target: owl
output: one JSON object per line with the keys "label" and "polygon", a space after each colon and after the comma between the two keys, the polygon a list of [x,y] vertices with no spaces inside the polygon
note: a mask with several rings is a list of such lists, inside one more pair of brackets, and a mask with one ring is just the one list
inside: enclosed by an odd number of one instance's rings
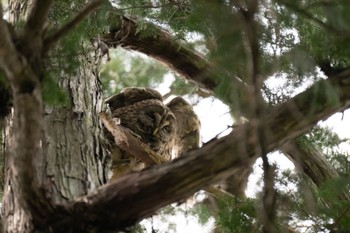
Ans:
{"label": "owl", "polygon": [[[176,119],[174,115],[167,106],[163,104],[163,99],[160,93],[155,90],[148,88],[140,88],[132,87],[123,89],[120,93],[113,96],[107,99],[106,102],[109,106],[113,118],[118,118],[120,124],[131,131],[135,135],[140,138],[141,141],[149,146],[153,150],[166,159],[170,161],[176,129]],[[111,149],[114,173],[118,173],[126,167],[134,171],[133,167],[137,167],[136,170],[139,170],[138,162],[132,157],[128,155],[118,148]],[[119,154],[114,151],[119,150]]]}
{"label": "owl", "polygon": [[183,155],[184,153],[193,149],[199,148],[200,144],[200,129],[201,125],[198,117],[194,111],[191,105],[181,97],[176,97],[170,101],[167,106],[174,115],[176,119],[177,124],[176,125],[176,131],[174,139],[174,144],[173,148],[174,153],[174,157],[178,157]]}
{"label": "owl", "polygon": [[115,109],[126,106],[131,105],[137,102],[149,99],[158,100],[163,101],[163,98],[161,94],[157,91],[153,89],[149,88],[144,88],[129,87],[122,89],[120,93],[112,96],[108,98],[105,102],[109,105],[110,110],[113,112]]}

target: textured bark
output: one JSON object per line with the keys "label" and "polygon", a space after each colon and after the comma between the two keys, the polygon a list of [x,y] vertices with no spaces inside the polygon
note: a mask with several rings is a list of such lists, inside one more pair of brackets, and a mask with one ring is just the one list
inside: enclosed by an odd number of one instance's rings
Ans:
{"label": "textured bark", "polygon": [[[13,119],[9,120],[7,126],[5,158],[6,158],[5,189],[2,211],[5,232],[50,232],[46,218],[54,212],[53,206],[58,203],[62,204],[77,197],[90,193],[101,185],[107,182],[107,156],[102,139],[102,127],[99,122],[98,114],[102,109],[102,100],[98,73],[101,57],[98,49],[86,44],[85,54],[81,52],[79,69],[73,74],[67,74],[61,72],[62,77],[57,77],[63,90],[67,93],[69,105],[64,107],[46,107],[42,109],[39,78],[40,72],[36,65],[40,63],[40,56],[36,57],[36,53],[20,53],[14,50],[13,55],[8,57],[12,65],[7,65],[7,75],[13,89],[14,111]],[[15,22],[27,12],[27,6],[32,6],[33,2],[29,1],[14,1],[9,2],[11,18]],[[24,48],[29,51],[37,49],[23,46],[15,49]],[[16,60],[17,53],[26,55],[20,59]],[[27,88],[29,84],[33,85],[33,90]],[[42,13],[36,13],[38,18],[42,17]],[[23,39],[22,44],[26,45],[27,41]],[[37,20],[34,15],[33,22]],[[26,70],[23,74],[20,70]],[[44,10],[33,7],[33,9]],[[32,72],[31,67],[35,68]]]}

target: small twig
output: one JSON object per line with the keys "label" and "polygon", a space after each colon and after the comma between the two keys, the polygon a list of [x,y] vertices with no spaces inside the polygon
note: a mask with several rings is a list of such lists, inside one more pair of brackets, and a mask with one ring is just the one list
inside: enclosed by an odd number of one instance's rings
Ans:
{"label": "small twig", "polygon": [[138,9],[154,9],[170,6],[174,4],[170,4],[156,5],[149,4],[147,5],[137,5],[129,7],[123,8],[116,8],[119,10],[124,11],[122,10]]}
{"label": "small twig", "polygon": [[213,186],[210,186],[204,189],[204,191],[205,191],[211,195],[215,198],[217,199],[221,199],[225,197],[235,198],[232,194],[224,190]]}
{"label": "small twig", "polygon": [[75,16],[73,19],[64,25],[53,34],[44,39],[44,51],[47,51],[50,47],[56,43],[70,32],[84,19],[102,3],[102,0],[94,0],[86,6],[77,14]]}

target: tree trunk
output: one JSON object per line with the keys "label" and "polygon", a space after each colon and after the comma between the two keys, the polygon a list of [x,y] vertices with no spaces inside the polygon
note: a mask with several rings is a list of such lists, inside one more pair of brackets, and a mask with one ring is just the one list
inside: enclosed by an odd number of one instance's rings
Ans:
{"label": "tree trunk", "polygon": [[[73,74],[64,74],[57,78],[61,87],[67,95],[69,102],[68,106],[59,107],[45,106],[42,118],[43,129],[41,133],[41,153],[36,155],[36,161],[35,168],[37,172],[38,185],[44,189],[45,197],[55,203],[63,203],[67,201],[89,193],[108,181],[107,165],[108,161],[106,152],[103,145],[102,128],[98,118],[98,113],[102,111],[102,99],[98,71],[101,57],[98,50],[89,44],[85,50],[85,54],[81,54],[79,59],[81,63],[77,71]],[[5,173],[5,186],[2,213],[4,228],[7,232],[35,232],[40,231],[37,226],[33,226],[33,218],[20,201],[13,187],[14,172],[9,159],[10,149],[17,132],[12,130],[12,120],[10,116],[6,122],[5,139],[4,137],[6,166]],[[27,5],[31,5],[30,1],[22,1],[14,0],[9,2],[11,20],[15,22],[26,13]]]}

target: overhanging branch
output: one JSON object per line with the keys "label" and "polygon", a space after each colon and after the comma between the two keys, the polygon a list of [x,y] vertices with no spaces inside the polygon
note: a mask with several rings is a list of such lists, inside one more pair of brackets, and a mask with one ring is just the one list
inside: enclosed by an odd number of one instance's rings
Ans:
{"label": "overhanging branch", "polygon": [[41,38],[44,27],[52,2],[52,0],[34,0],[31,7],[29,14],[24,26],[24,38],[28,39],[28,41],[39,40],[41,41]]}
{"label": "overhanging branch", "polygon": [[233,83],[239,85],[244,85],[238,77],[231,77],[228,72],[226,72],[219,67],[214,66],[201,55],[190,48],[185,44],[173,39],[170,33],[157,27],[150,23],[145,23],[146,30],[138,29],[136,22],[133,20],[124,16],[116,16],[111,23],[111,31],[101,38],[105,43],[111,47],[115,47],[120,46],[124,48],[140,52],[156,59],[164,63],[190,81],[194,82],[199,86],[208,90],[213,91],[221,83],[219,82],[225,78],[230,78]]}

